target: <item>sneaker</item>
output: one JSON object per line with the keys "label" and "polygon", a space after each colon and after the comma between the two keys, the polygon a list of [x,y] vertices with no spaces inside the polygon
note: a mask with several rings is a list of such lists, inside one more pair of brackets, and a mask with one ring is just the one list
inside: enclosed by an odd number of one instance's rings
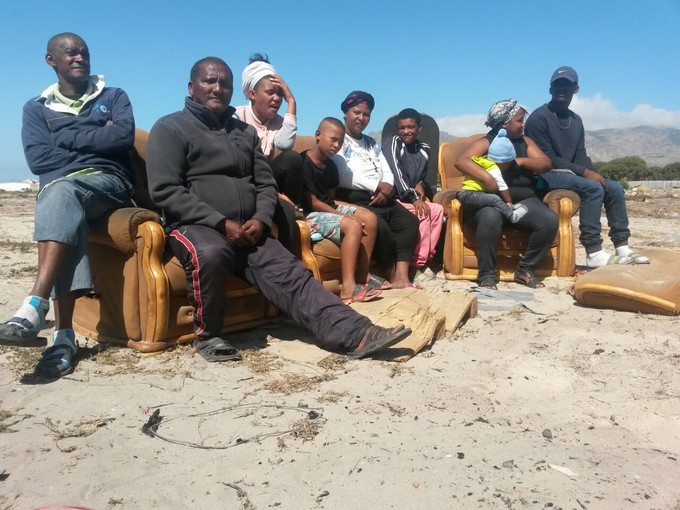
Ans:
{"label": "sneaker", "polygon": [[4,345],[30,347],[42,346],[47,342],[43,339],[38,340],[39,328],[33,325],[28,319],[16,317],[13,317],[4,324],[0,324],[0,345]]}

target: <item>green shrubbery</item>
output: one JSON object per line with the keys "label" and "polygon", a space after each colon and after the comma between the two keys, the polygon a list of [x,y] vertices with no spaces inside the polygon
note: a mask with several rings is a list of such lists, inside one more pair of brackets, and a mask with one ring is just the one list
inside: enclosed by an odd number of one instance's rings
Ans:
{"label": "green shrubbery", "polygon": [[614,159],[608,162],[600,162],[594,164],[596,170],[605,177],[623,182],[628,181],[653,180],[680,180],[680,163],[674,163],[666,165],[662,167],[648,167],[646,162],[641,158],[637,156],[630,156]]}

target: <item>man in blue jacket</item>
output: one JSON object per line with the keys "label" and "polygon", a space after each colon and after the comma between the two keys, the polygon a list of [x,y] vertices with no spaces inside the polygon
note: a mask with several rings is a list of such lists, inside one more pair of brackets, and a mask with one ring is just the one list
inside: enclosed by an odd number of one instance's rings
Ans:
{"label": "man in blue jacket", "polygon": [[38,275],[30,294],[11,319],[0,326],[0,345],[36,346],[39,331],[44,328],[50,295],[54,301],[56,323],[52,345],[45,350],[36,367],[36,373],[49,377],[59,377],[73,371],[73,359],[77,349],[72,323],[75,300],[93,287],[87,254],[88,222],[114,209],[131,204],[132,173],[129,155],[134,141],[134,118],[129,100],[124,90],[104,86],[104,76],[90,76],[90,57],[88,47],[81,37],[72,33],[60,33],[49,40],[45,60],[56,72],[58,81],[39,96],[27,102],[23,110],[22,140],[29,169],[39,177],[40,187],[36,203],[34,240],[38,242]]}
{"label": "man in blue jacket", "polygon": [[311,331],[325,347],[343,352],[352,357],[363,358],[390,346],[409,335],[411,331],[402,325],[389,329],[376,326],[325,289],[297,259],[269,234],[277,198],[276,180],[262,152],[257,134],[253,127],[233,117],[234,108],[230,106],[233,90],[233,75],[226,62],[213,56],[197,61],[192,68],[184,110],[166,116],[157,121],[150,132],[147,148],[147,172],[151,197],[163,211],[169,248],[184,266],[190,299],[195,308],[194,321],[196,351],[208,361],[239,360],[239,352],[220,335],[227,306],[225,299],[226,282],[230,275],[236,274],[255,286],[280,310]]}

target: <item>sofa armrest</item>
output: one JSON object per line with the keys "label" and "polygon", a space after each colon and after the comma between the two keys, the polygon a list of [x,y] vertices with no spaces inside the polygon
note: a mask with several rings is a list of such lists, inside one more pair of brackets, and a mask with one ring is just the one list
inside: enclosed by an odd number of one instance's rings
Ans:
{"label": "sofa armrest", "polygon": [[574,191],[563,189],[557,189],[551,191],[544,196],[543,202],[551,208],[561,218],[566,215],[569,219],[577,213],[580,207],[581,200],[578,194]]}
{"label": "sofa armrest", "polygon": [[451,210],[451,204],[452,200],[456,198],[456,194],[458,193],[458,190],[450,189],[440,191],[435,194],[432,200],[435,203],[442,205],[444,212],[445,217],[449,217]]}
{"label": "sofa armrest", "polygon": [[[463,213],[461,202],[455,196],[456,190],[446,190],[441,198],[441,204],[444,209],[446,220],[445,226],[446,232],[443,257],[445,272],[450,274],[459,275],[463,274],[464,256]],[[437,201],[437,195],[434,200]]]}
{"label": "sofa armrest", "polygon": [[121,208],[94,221],[90,227],[89,242],[104,245],[126,254],[133,254],[136,250],[136,240],[137,239],[139,226],[148,221],[160,224],[160,216],[156,213],[147,209],[137,208]]}
{"label": "sofa armrest", "polygon": [[311,240],[311,230],[308,223],[304,220],[296,220],[299,231],[299,242],[298,257],[308,269],[312,272],[314,277],[317,281],[322,282],[322,279],[318,262],[313,252],[313,244]]}

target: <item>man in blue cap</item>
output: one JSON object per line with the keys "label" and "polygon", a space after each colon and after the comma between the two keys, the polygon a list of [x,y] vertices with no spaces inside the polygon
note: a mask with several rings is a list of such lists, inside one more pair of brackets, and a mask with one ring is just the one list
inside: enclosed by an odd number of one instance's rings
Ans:
{"label": "man in blue cap", "polygon": [[[574,96],[579,90],[578,75],[572,67],[563,66],[555,70],[550,81],[551,101],[535,110],[527,119],[525,132],[552,161],[553,170],[541,175],[551,189],[569,189],[578,193],[581,199],[580,220],[580,240],[587,252],[586,267],[591,268],[614,264],[638,264],[649,263],[649,258],[634,252],[628,245],[630,234],[624,191],[620,183],[605,178],[595,171],[585,148],[585,133],[581,117],[568,108]],[[603,204],[605,209],[610,230],[609,235],[615,248],[615,255],[602,250],[601,224],[600,219]]]}

